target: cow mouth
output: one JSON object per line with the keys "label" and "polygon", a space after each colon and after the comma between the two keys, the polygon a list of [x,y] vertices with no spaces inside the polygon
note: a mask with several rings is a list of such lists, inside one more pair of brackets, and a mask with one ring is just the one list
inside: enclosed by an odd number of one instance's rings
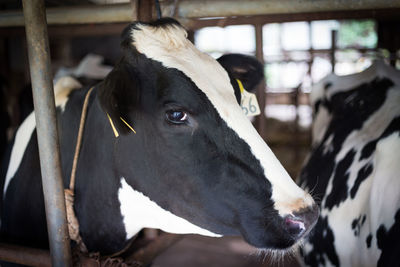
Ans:
{"label": "cow mouth", "polygon": [[303,244],[303,240],[307,237],[316,224],[319,216],[319,209],[317,205],[312,205],[311,207],[294,212],[291,214],[282,217],[278,215],[267,223],[258,217],[257,222],[253,221],[246,221],[244,226],[242,224],[241,234],[248,243],[263,251],[279,251],[283,253],[288,253],[291,251],[296,250]]}
{"label": "cow mouth", "polygon": [[313,228],[317,222],[319,215],[319,208],[315,203],[311,207],[300,210],[284,217],[283,220],[283,227],[289,235],[293,240],[297,241],[301,240],[307,236]]}

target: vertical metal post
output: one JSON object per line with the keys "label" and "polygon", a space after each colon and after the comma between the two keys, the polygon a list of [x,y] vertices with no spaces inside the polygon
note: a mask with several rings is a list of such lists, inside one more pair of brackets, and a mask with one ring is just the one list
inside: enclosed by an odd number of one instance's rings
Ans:
{"label": "vertical metal post", "polygon": [[309,50],[309,54],[310,58],[308,62],[308,69],[307,74],[310,78],[312,84],[313,83],[312,74],[312,67],[315,55],[314,52],[313,44],[312,40],[313,40],[312,26],[311,21],[308,21],[309,35],[308,35],[310,46]]}
{"label": "vertical metal post", "polygon": [[138,20],[147,22],[153,20],[154,16],[153,9],[154,11],[155,4],[154,0],[138,0],[137,5],[137,16]]}
{"label": "vertical metal post", "polygon": [[[265,138],[266,132],[266,120],[265,116],[266,96],[265,88],[266,86],[266,81],[264,80],[258,85],[257,90],[257,96],[259,103],[261,114],[257,117],[256,118],[256,127],[261,137]],[[256,56],[259,61],[265,66],[264,60],[263,45],[263,25],[261,24],[257,24],[253,26],[255,27],[256,52]]]}
{"label": "vertical metal post", "polygon": [[44,0],[23,0],[23,5],[29,60],[35,112],[41,169],[44,196],[50,249],[52,260],[52,266],[71,266],[71,251],[66,219],[64,193],[61,170],[59,148],[59,143],[57,127],[54,96],[48,39],[46,17]]}
{"label": "vertical metal post", "polygon": [[336,53],[337,37],[337,30],[332,30],[331,33],[331,47],[330,54],[331,52],[331,57],[332,73],[336,72],[335,71],[336,59],[335,51]]}

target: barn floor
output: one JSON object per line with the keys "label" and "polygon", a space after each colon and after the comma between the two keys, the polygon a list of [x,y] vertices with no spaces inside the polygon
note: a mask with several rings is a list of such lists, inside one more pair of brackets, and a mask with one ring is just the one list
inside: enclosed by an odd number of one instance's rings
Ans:
{"label": "barn floor", "polygon": [[239,267],[267,267],[271,266],[288,267],[300,267],[294,257],[286,257],[282,260],[276,261],[272,261],[269,257],[264,254],[259,254],[256,249],[250,246],[238,237],[211,238],[194,235],[189,235],[171,247],[158,257],[157,257],[152,266],[153,267]]}

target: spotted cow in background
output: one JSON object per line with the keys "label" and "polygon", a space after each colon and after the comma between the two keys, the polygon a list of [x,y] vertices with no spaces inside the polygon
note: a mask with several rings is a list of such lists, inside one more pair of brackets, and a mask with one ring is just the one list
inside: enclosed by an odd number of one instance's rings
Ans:
{"label": "spotted cow in background", "polygon": [[312,266],[399,266],[400,258],[400,87],[400,72],[381,62],[377,62],[362,73],[341,77],[331,74],[314,87],[311,99],[316,113],[313,128],[313,149],[302,171],[300,179],[302,186],[313,192],[314,196],[321,201],[321,216],[313,233],[303,248],[305,264]]}

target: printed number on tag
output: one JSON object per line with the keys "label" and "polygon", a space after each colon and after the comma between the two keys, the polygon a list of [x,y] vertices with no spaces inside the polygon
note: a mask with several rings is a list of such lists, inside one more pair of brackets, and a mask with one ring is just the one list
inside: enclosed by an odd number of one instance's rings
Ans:
{"label": "printed number on tag", "polygon": [[241,105],[242,109],[246,116],[256,116],[260,114],[261,113],[260,110],[257,99],[255,94],[247,92],[248,91],[244,90],[241,95]]}

